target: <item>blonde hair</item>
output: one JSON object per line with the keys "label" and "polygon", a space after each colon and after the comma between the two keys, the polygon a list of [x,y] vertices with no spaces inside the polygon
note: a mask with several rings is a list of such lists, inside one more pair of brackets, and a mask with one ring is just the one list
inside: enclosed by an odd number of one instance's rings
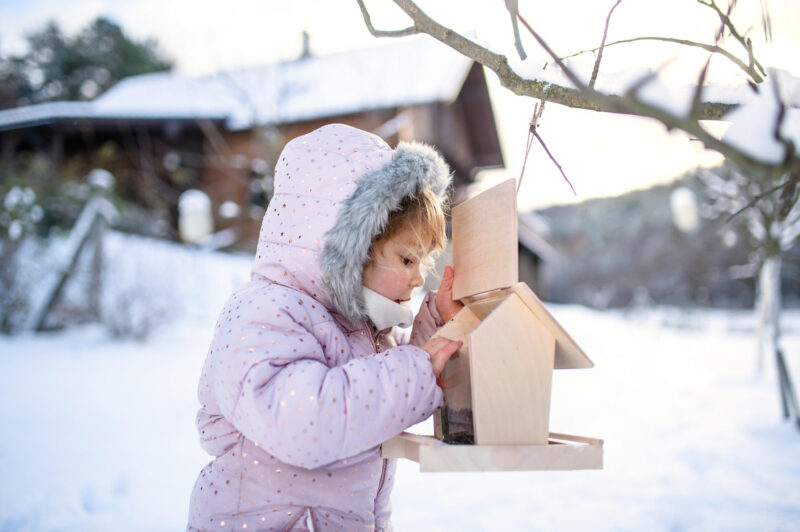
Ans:
{"label": "blonde hair", "polygon": [[430,250],[430,256],[445,248],[447,240],[446,233],[445,206],[432,191],[426,190],[414,196],[405,196],[397,209],[391,212],[384,228],[372,241],[369,251],[369,257],[373,260],[375,249],[403,229],[408,227],[412,228],[422,249]]}

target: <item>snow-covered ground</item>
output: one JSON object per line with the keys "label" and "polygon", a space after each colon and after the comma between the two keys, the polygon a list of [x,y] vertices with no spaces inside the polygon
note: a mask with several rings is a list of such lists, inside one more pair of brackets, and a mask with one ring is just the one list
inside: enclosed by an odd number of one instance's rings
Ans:
{"label": "snow-covered ground", "polygon": [[[631,312],[598,312],[575,306],[550,306],[555,315],[596,363],[595,369],[557,372],[553,383],[552,431],[604,438],[605,466],[603,471],[421,474],[414,463],[401,461],[393,498],[395,527],[399,531],[556,531],[800,530],[800,431],[782,419],[772,363],[763,376],[755,376],[755,333],[750,312],[660,309]],[[60,332],[0,339],[0,532],[33,531],[183,531],[190,492],[199,468],[209,460],[198,445],[194,425],[196,385],[217,312],[231,288],[247,278],[249,259],[197,254],[183,262],[179,270],[181,301],[173,301],[175,320],[152,333],[145,342],[112,340],[99,325]],[[785,317],[785,347],[797,381],[800,370],[800,312],[792,311]]]}

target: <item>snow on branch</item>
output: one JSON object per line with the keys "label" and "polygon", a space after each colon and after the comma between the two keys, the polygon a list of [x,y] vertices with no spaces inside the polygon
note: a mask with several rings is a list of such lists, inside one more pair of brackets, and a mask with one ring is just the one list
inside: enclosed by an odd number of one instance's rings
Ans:
{"label": "snow on branch", "polygon": [[[783,132],[782,137],[769,133],[770,140],[751,134],[734,139],[718,139],[701,126],[701,120],[719,120],[733,110],[741,111],[746,106],[751,113],[760,114],[763,122],[768,113],[775,117],[774,110],[763,106],[768,90],[760,90],[766,84],[752,84],[758,97],[753,98],[737,93],[734,100],[720,92],[713,92],[718,97],[700,101],[712,90],[704,90],[705,76],[701,75],[697,85],[687,92],[687,104],[678,104],[674,96],[667,92],[657,74],[649,73],[623,88],[598,90],[590,80],[584,82],[578,72],[551,49],[539,33],[517,12],[519,20],[558,66],[564,78],[555,81],[541,69],[523,75],[511,66],[506,56],[495,52],[431,18],[411,0],[392,0],[412,19],[413,25],[400,32],[381,32],[373,27],[363,0],[357,0],[369,31],[377,37],[424,33],[490,69],[497,75],[502,85],[516,94],[561,104],[572,108],[633,115],[657,120],[670,130],[680,130],[701,141],[707,148],[719,152],[746,174],[772,179],[788,175],[795,184],[800,173],[800,159],[795,149],[800,143],[795,134],[796,124],[800,124],[800,110],[788,107],[778,121],[768,121],[771,127]],[[737,31],[730,19],[730,10],[724,11],[712,0],[697,0],[701,4],[714,10],[719,16],[721,25],[715,36],[719,39],[726,30],[748,50],[748,64],[733,61],[755,81],[753,74],[762,76],[767,74],[752,54],[752,42]],[[709,52],[728,56],[722,52],[717,39],[714,46],[706,46]],[[765,157],[760,150],[765,143],[770,145],[770,157]],[[741,129],[747,131],[752,124],[749,115]],[[772,152],[776,148],[781,156],[776,157]],[[800,104],[789,102],[796,107]]]}

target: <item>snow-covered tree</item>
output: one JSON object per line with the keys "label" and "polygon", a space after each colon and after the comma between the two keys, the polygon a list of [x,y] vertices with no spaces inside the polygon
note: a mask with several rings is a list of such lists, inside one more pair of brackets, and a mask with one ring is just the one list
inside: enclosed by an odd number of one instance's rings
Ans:
{"label": "snow-covered tree", "polygon": [[751,258],[752,271],[757,272],[757,296],[756,307],[759,329],[758,356],[758,370],[763,370],[765,354],[775,353],[779,346],[781,331],[780,325],[781,295],[780,273],[783,253],[787,252],[800,237],[800,203],[790,194],[797,192],[785,187],[777,192],[771,181],[764,179],[748,178],[731,165],[724,165],[715,169],[702,172],[700,176],[705,186],[704,215],[708,218],[740,223],[746,228],[756,251]]}

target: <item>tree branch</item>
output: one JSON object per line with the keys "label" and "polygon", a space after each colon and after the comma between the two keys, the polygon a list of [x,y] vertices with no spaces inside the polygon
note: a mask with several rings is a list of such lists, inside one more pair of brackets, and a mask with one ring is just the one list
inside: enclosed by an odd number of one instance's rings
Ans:
{"label": "tree branch", "polygon": [[538,124],[544,109],[545,101],[543,100],[539,103],[535,104],[533,114],[529,126],[529,130],[524,158],[517,186],[517,194],[520,189],[533,139],[536,138],[541,145],[551,160],[556,166],[571,189],[574,195],[577,196],[575,189],[571,182],[565,173],[562,167],[550,151],[544,140],[538,133]]}
{"label": "tree branch", "polygon": [[417,32],[428,34],[446,45],[495,72],[502,85],[516,94],[557,103],[578,109],[584,109],[646,117],[654,119],[670,129],[678,129],[703,142],[706,147],[720,153],[737,166],[744,173],[777,179],[782,175],[800,173],[800,161],[796,154],[791,154],[783,164],[770,164],[754,158],[735,147],[714,137],[703,128],[699,121],[705,119],[719,119],[734,105],[707,102],[700,105],[695,116],[677,115],[632,96],[627,97],[603,93],[588,87],[560,59],[520,16],[520,19],[578,89],[539,80],[525,79],[511,68],[506,57],[489,50],[432,19],[411,0],[393,0],[412,19]]}
{"label": "tree branch", "polygon": [[710,8],[716,12],[722,23],[730,32],[733,37],[743,46],[748,53],[749,62],[751,67],[754,66],[758,68],[762,75],[766,75],[766,72],[762,65],[754,58],[751,41],[740,34],[731,21],[728,13],[723,12],[714,0],[696,0],[700,4]]}
{"label": "tree branch", "polygon": [[521,60],[525,60],[527,56],[522,45],[520,38],[517,17],[518,19],[518,0],[505,0],[505,4],[507,9],[510,13],[516,48]]}
{"label": "tree branch", "polygon": [[657,78],[661,71],[672,62],[676,58],[672,58],[663,62],[654,69],[632,84],[625,92],[625,96],[633,98],[637,97],[639,90],[647,84]]}
{"label": "tree branch", "polygon": [[622,0],[617,0],[608,13],[606,20],[602,40],[590,79],[589,84],[590,89],[594,87],[604,49],[611,17],[616,7],[620,4]]}
{"label": "tree branch", "polygon": [[711,56],[709,56],[700,74],[693,97],[689,115],[694,117],[703,101],[701,101],[706,77],[710,66]]}
{"label": "tree branch", "polygon": [[577,88],[584,93],[590,93],[594,91],[582,81],[578,77],[558,56],[543,39],[527,22],[522,16],[521,14],[517,14],[519,19],[542,47],[551,57],[561,69],[562,71],[573,84]]}
{"label": "tree branch", "polygon": [[[675,38],[654,36],[643,36],[633,38],[620,40],[605,44],[606,47],[615,45],[635,42],[640,41],[653,41],[668,42],[686,46],[700,48],[710,52],[719,54],[727,58],[751,77],[755,83],[759,83],[763,82],[763,78],[755,68],[751,65],[747,65],[740,59],[727,50],[717,45],[711,45],[688,40]],[[599,48],[594,48],[583,50],[567,56],[562,57],[562,59],[567,59],[587,53],[593,53],[601,49]]]}
{"label": "tree branch", "polygon": [[[728,223],[743,212],[759,203],[763,199],[780,190],[792,185],[793,181],[796,185],[796,179],[791,179],[791,178],[771,188],[764,192],[755,196],[744,206],[726,218],[725,222]],[[771,219],[768,215],[762,211],[762,215],[767,219]]]}
{"label": "tree branch", "polygon": [[538,133],[534,128],[532,133],[534,137],[538,140],[551,160],[557,167],[561,173],[567,183],[570,187],[574,195],[577,197],[577,193],[574,187],[565,173],[562,167],[555,158],[550,151],[544,141]]}
{"label": "tree branch", "polygon": [[[525,79],[515,72],[509,65],[506,56],[491,51],[433,20],[410,0],[393,0],[413,21],[418,33],[425,33],[465,56],[485,66],[494,72],[503,86],[517,95],[528,96],[537,99],[543,99],[573,108],[621,114],[636,114],[625,107],[622,103],[624,97],[611,95],[607,95],[602,105],[590,96],[579,90],[544,81]],[[734,105],[723,103],[707,102],[702,105],[698,119],[716,120],[721,119]]]}
{"label": "tree branch", "polygon": [[386,31],[382,30],[376,30],[373,25],[368,11],[362,0],[357,0],[360,9],[366,26],[371,34],[376,37],[399,37],[413,35],[418,33],[417,28],[413,26],[400,30],[390,30]]}

